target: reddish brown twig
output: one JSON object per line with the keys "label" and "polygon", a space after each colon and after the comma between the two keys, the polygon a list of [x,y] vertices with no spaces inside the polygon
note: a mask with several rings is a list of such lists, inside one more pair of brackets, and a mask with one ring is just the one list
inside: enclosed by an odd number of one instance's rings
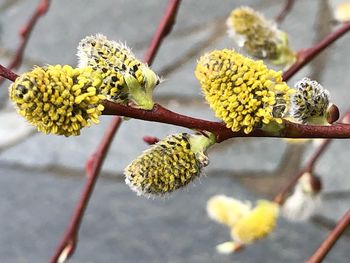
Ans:
{"label": "reddish brown twig", "polygon": [[[112,121],[101,142],[97,151],[100,154],[93,154],[87,164],[87,170],[88,178],[84,190],[75,210],[69,226],[52,259],[51,258],[51,263],[62,262],[71,256],[73,253],[77,244],[77,238],[80,224],[89,200],[90,195],[91,195],[100,170],[108,150],[110,144],[114,137],[115,131],[114,127],[118,127],[120,123],[120,117],[115,117]],[[151,42],[150,47],[147,52],[145,58],[145,63],[151,64],[158,48],[159,48],[163,39],[169,32],[175,20],[176,12],[181,1],[179,0],[169,0],[166,11]],[[98,149],[106,149],[102,151]]]}
{"label": "reddish brown twig", "polygon": [[309,62],[316,56],[338,39],[350,30],[350,21],[348,22],[343,24],[335,31],[326,36],[325,38],[318,43],[312,47],[298,52],[297,61],[283,74],[283,78],[286,82],[289,79],[296,73],[305,65]]}
{"label": "reddish brown twig", "polygon": [[310,173],[312,172],[316,162],[325,150],[331,141],[330,139],[325,139],[319,146],[315,151],[308,162],[305,165],[298,173],[290,179],[285,187],[275,196],[274,201],[275,202],[281,205],[283,204],[287,196],[296,184],[302,175],[306,173]]}
{"label": "reddish brown twig", "polygon": [[[20,43],[15,53],[15,55],[9,64],[7,68],[13,70],[11,69],[15,69],[20,66],[21,63],[23,58],[23,54],[31,33],[39,18],[44,15],[47,11],[49,7],[50,3],[50,0],[41,0],[36,8],[34,12],[26,24],[21,28],[19,33],[20,35]],[[0,78],[0,85],[3,80],[3,78]],[[6,76],[0,75],[4,77],[5,78],[7,77]]]}
{"label": "reddish brown twig", "polygon": [[[15,81],[18,76],[17,74],[6,68],[0,64],[0,77],[5,78],[13,82]],[[1,78],[0,80],[1,82]]]}
{"label": "reddish brown twig", "polygon": [[334,228],[323,242],[316,251],[306,262],[309,263],[318,263],[322,262],[325,257],[335,244],[342,234],[350,224],[350,210],[348,210],[344,216],[340,219],[335,228]]}
{"label": "reddish brown twig", "polygon": [[169,2],[167,6],[163,17],[159,24],[154,36],[151,41],[147,51],[144,57],[144,61],[150,65],[152,64],[158,50],[163,40],[171,31],[176,19],[177,11],[181,2],[181,0],[173,0]]}
{"label": "reddish brown twig", "polygon": [[275,21],[278,23],[282,23],[286,17],[293,7],[295,3],[295,0],[285,0],[284,6],[283,7],[278,15],[276,16]]}
{"label": "reddish brown twig", "polygon": [[242,132],[232,132],[232,130],[226,127],[224,123],[210,121],[194,118],[176,113],[165,108],[158,104],[155,104],[153,110],[149,111],[133,108],[118,104],[106,100],[102,102],[105,108],[103,115],[118,115],[138,119],[163,123],[189,128],[190,129],[205,130],[216,134],[217,142],[221,142],[230,138],[237,137],[275,137],[298,138],[350,138],[350,125],[338,123],[328,126],[303,125],[287,121],[284,121],[284,125],[281,130],[272,132],[259,129],[255,130],[249,134],[246,134]]}
{"label": "reddish brown twig", "polygon": [[102,166],[103,161],[110,146],[113,140],[115,134],[122,121],[121,117],[117,116],[113,118],[114,120],[107,130],[104,136],[95,153],[94,152],[88,161],[87,160],[86,167],[86,172],[87,178],[81,195],[76,207],[75,208],[71,220],[62,240],[59,245],[54,255],[51,260],[52,263],[63,262],[67,259],[74,253],[76,246],[78,237],[78,233],[81,222],[89,200],[93,191],[95,183],[97,179]]}
{"label": "reddish brown twig", "polygon": [[[274,201],[279,204],[282,205],[284,202],[288,194],[292,189],[298,181],[301,176],[305,173],[312,173],[312,172],[317,161],[323,153],[325,151],[332,140],[331,139],[327,139],[322,141],[320,145],[315,150],[308,161],[300,171],[294,176],[291,179],[277,195],[275,196]],[[344,122],[350,117],[350,109],[349,109],[342,119],[341,121]]]}

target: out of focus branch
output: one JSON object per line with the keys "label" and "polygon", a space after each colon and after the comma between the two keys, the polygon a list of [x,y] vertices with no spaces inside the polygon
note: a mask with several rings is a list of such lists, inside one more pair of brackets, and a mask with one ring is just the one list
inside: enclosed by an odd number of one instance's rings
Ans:
{"label": "out of focus branch", "polygon": [[283,7],[280,12],[275,19],[276,22],[278,23],[282,23],[286,17],[293,7],[295,3],[295,0],[285,0],[284,6]]}
{"label": "out of focus branch", "polygon": [[[36,24],[39,18],[44,15],[47,11],[49,7],[50,3],[51,0],[41,0],[33,13],[30,18],[26,23],[20,30],[19,35],[20,33],[20,43],[15,53],[15,55],[9,64],[7,68],[11,70],[18,68],[21,65],[25,48],[27,44],[32,31]],[[0,85],[3,80],[3,78],[7,78],[7,76],[6,75],[2,75],[0,71],[0,76],[4,77],[0,79]],[[11,79],[9,79],[13,81],[15,80]]]}
{"label": "out of focus branch", "polygon": [[302,50],[298,52],[297,60],[283,75],[283,79],[286,81],[296,74],[300,69],[308,63],[315,57],[334,42],[350,30],[350,21],[343,24],[335,31],[326,36],[325,38],[315,45],[307,49]]}
{"label": "out of focus branch", "polygon": [[322,262],[332,248],[340,237],[350,224],[350,210],[348,210],[344,216],[340,219],[336,226],[330,233],[320,246],[316,251],[306,262],[309,263],[318,263]]}

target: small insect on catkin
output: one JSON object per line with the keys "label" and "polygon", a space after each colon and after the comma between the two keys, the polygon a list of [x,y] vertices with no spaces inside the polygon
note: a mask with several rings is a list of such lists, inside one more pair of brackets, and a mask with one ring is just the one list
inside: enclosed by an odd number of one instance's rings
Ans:
{"label": "small insect on catkin", "polygon": [[[329,92],[321,85],[318,82],[310,80],[309,78],[304,78],[295,84],[296,92],[292,97],[291,102],[290,115],[298,122],[305,124],[320,124],[318,125],[328,124],[330,119],[329,115],[334,115],[334,110],[336,106],[329,103]],[[338,115],[339,118],[339,112]]]}
{"label": "small insect on catkin", "polygon": [[46,133],[69,136],[74,135],[79,135],[82,128],[88,126],[92,123],[98,123],[98,119],[104,108],[99,102],[106,97],[99,94],[99,89],[102,82],[102,77],[90,68],[75,69],[67,65],[63,66],[58,65],[54,66],[37,67],[32,70],[21,75],[9,88],[9,96],[16,106],[19,113],[24,117],[40,131]]}
{"label": "small insect on catkin", "polygon": [[130,164],[126,168],[124,172],[126,184],[139,195],[163,195],[183,187],[200,176],[203,167],[208,166],[208,159],[205,152],[208,147],[215,143],[215,139],[213,135],[191,135],[184,132],[179,134],[171,135],[160,141],[147,150]]}
{"label": "small insect on catkin", "polygon": [[256,128],[261,128],[264,124],[268,124],[272,121],[281,122],[288,109],[290,96],[293,92],[282,79],[282,73],[271,70],[266,67],[262,61],[255,61],[244,56],[232,50],[226,49],[213,51],[202,56],[199,60],[195,70],[195,74],[201,85],[206,99],[210,106],[215,112],[216,116],[224,121],[227,127],[232,129],[235,132],[242,130],[247,134]]}
{"label": "small insect on catkin", "polygon": [[275,23],[266,19],[263,15],[249,7],[241,7],[233,10],[227,20],[228,33],[236,42],[238,46],[243,48],[248,54],[261,59],[269,59],[272,63],[279,64],[289,64],[295,60],[295,55],[289,47],[288,42],[288,37],[286,33],[277,29],[277,27]]}
{"label": "small insect on catkin", "polygon": [[154,103],[152,99],[153,90],[160,81],[159,77],[144,63],[137,59],[130,49],[126,45],[119,42],[109,40],[101,34],[93,36],[89,36],[81,40],[78,47],[78,53],[79,67],[83,67],[90,66],[95,70],[100,72],[103,78],[102,92],[108,99],[118,103],[125,103],[133,102],[138,107],[144,109],[152,109]]}

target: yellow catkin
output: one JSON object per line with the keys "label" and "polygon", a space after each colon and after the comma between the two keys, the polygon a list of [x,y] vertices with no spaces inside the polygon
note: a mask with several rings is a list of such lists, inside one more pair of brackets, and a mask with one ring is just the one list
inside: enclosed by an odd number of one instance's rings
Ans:
{"label": "yellow catkin", "polygon": [[346,1],[339,3],[335,6],[334,11],[334,17],[337,21],[342,23],[350,21],[350,2]]}
{"label": "yellow catkin", "polygon": [[241,7],[233,10],[227,20],[228,32],[231,37],[235,40],[240,47],[243,47],[246,52],[251,55],[258,58],[271,60],[277,64],[285,64],[294,61],[295,54],[289,49],[287,34],[277,29],[277,28],[274,22],[268,20],[261,14],[249,7]]}
{"label": "yellow catkin", "polygon": [[99,71],[103,78],[102,92],[111,100],[120,103],[127,103],[132,97],[132,91],[128,85],[138,86],[143,92],[147,93],[151,86],[152,91],[157,84],[159,84],[159,77],[144,63],[137,59],[130,49],[125,45],[116,41],[108,40],[105,36],[98,34],[95,36],[89,36],[83,39],[79,44],[78,49],[79,67],[84,67],[88,66],[93,68],[94,70]]}
{"label": "yellow catkin", "polygon": [[233,239],[238,242],[245,244],[249,244],[256,240],[263,238],[271,232],[275,228],[277,219],[279,212],[279,207],[276,203],[265,200],[261,200],[257,202],[257,206],[249,213],[245,216],[238,220],[234,226],[231,230],[231,234]]}
{"label": "yellow catkin", "polygon": [[255,61],[244,56],[232,50],[226,49],[213,51],[202,56],[199,60],[195,70],[195,74],[200,83],[206,99],[210,106],[214,111],[217,117],[223,120],[228,128],[235,132],[242,130],[248,135],[255,128],[260,128],[263,124],[267,124],[272,121],[281,122],[281,119],[286,113],[292,91],[282,79],[282,73],[267,68],[262,61]]}
{"label": "yellow catkin", "polygon": [[[147,150],[130,164],[124,171],[126,177],[125,182],[139,195],[162,195],[183,187],[198,177],[201,173],[202,168],[208,164],[208,158],[203,154],[210,141],[201,135],[192,135],[185,133],[179,134],[171,135],[160,141]],[[204,142],[203,147],[193,143],[192,138],[198,138]]]}
{"label": "yellow catkin", "polygon": [[217,195],[210,198],[207,203],[207,212],[210,218],[222,224],[226,225],[230,227],[234,226],[238,220],[250,212],[251,207],[250,203],[244,203],[240,201],[233,198],[222,195]]}
{"label": "yellow catkin", "polygon": [[93,123],[98,123],[98,119],[104,108],[99,102],[106,97],[100,95],[100,88],[102,81],[102,77],[90,68],[75,69],[67,65],[54,65],[56,66],[36,67],[31,71],[23,74],[10,86],[9,91],[10,98],[17,107],[17,111],[40,131],[46,133],[69,136],[74,135],[79,135],[81,129]]}

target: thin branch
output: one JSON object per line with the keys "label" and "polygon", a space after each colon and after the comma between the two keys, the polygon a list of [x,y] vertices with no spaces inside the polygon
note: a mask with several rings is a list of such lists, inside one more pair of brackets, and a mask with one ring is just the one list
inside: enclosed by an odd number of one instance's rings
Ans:
{"label": "thin branch", "polygon": [[318,263],[322,262],[325,257],[326,257],[328,253],[332,248],[343,233],[350,224],[350,210],[348,210],[344,216],[339,221],[336,226],[330,233],[320,246],[316,251],[306,262],[309,263]]}
{"label": "thin branch", "polygon": [[170,0],[167,6],[163,17],[159,24],[155,34],[151,41],[147,51],[144,57],[145,64],[146,63],[150,65],[152,64],[158,50],[163,40],[171,31],[175,22],[177,14],[178,9],[181,2],[181,0]]}
{"label": "thin branch", "polygon": [[87,176],[85,184],[79,200],[74,210],[71,220],[62,240],[57,248],[55,253],[51,260],[52,263],[61,262],[65,262],[74,252],[76,247],[78,236],[79,227],[80,227],[83,216],[92,193],[97,179],[107,152],[113,140],[115,134],[121,123],[122,118],[118,116],[114,118],[112,123],[107,130],[103,138],[96,151],[90,158],[87,162],[86,167],[86,174]]}
{"label": "thin branch", "polygon": [[[93,191],[94,186],[96,182],[101,168],[110,144],[114,138],[115,132],[121,121],[121,117],[115,117],[112,121],[97,149],[96,153],[91,156],[87,163],[87,174],[88,178],[80,199],[76,207],[69,225],[60,244],[57,248],[53,257],[51,263],[63,262],[73,254],[77,244],[78,233],[80,225],[82,219],[90,197]],[[151,64],[163,39],[170,31],[175,20],[176,13],[181,1],[179,0],[169,0],[166,11],[160,23],[154,36],[151,41],[150,47],[145,56],[145,62]]]}
{"label": "thin branch", "polygon": [[283,78],[286,82],[288,80],[295,74],[305,65],[309,62],[316,56],[338,39],[350,30],[350,21],[343,24],[335,31],[326,36],[325,38],[315,45],[314,46],[304,50],[299,51],[297,61],[283,74]]}
{"label": "thin branch", "polygon": [[[20,43],[15,53],[15,55],[9,64],[7,68],[12,70],[13,69],[17,69],[21,64],[23,57],[24,51],[28,42],[30,36],[32,31],[38,20],[38,19],[46,13],[49,7],[50,3],[51,0],[41,0],[35,10],[26,24],[21,28],[19,33],[21,38]],[[0,75],[1,77],[7,78],[5,74],[5,76],[1,74]],[[3,80],[3,78],[0,78],[0,85]],[[10,79],[13,81],[15,80]]]}
{"label": "thin branch", "polygon": [[311,173],[314,167],[316,162],[321,155],[325,150],[330,143],[331,141],[330,139],[326,139],[321,143],[310,158],[310,159],[300,171],[292,177],[284,187],[275,197],[273,200],[277,203],[281,205],[283,204],[290,191],[291,191],[296,184],[300,178],[305,173]]}
{"label": "thin branch", "polygon": [[[327,148],[332,140],[330,139],[325,139],[327,140],[323,140],[321,144],[316,148],[314,152],[310,157],[310,158],[301,170],[291,178],[285,186],[280,191],[275,197],[274,200],[277,203],[281,205],[283,204],[287,196],[292,189],[298,181],[301,176],[305,173],[312,173],[312,172],[317,161]],[[350,109],[348,109],[348,110],[342,119],[341,122],[346,122],[346,121],[350,116]]]}
{"label": "thin branch", "polygon": [[[13,82],[15,81],[18,76],[17,74],[6,68],[0,64],[0,77],[6,78],[7,79]],[[1,82],[1,78],[0,80]]]}
{"label": "thin branch", "polygon": [[295,0],[285,0],[284,6],[283,7],[278,15],[276,16],[275,21],[278,23],[282,23],[286,17],[293,7],[295,3]]}
{"label": "thin branch", "polygon": [[133,108],[115,103],[105,100],[103,104],[105,108],[103,112],[104,115],[118,115],[138,119],[169,124],[199,130],[205,130],[216,134],[217,142],[221,142],[234,137],[273,137],[296,138],[350,138],[350,124],[345,124],[337,123],[327,126],[306,125],[295,123],[285,120],[279,131],[266,131],[261,129],[257,129],[248,134],[241,132],[232,132],[232,130],[226,127],[224,123],[199,119],[176,113],[165,108],[158,104],[155,104],[153,110],[149,111]]}

